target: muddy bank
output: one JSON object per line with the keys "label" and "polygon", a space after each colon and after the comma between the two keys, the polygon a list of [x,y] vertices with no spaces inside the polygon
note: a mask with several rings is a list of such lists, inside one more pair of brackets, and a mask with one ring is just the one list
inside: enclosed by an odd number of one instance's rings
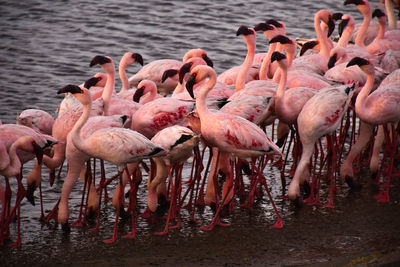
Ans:
{"label": "muddy bank", "polygon": [[[398,178],[393,179],[389,203],[378,203],[373,196],[377,193],[377,186],[370,184],[366,174],[362,180],[363,186],[362,191],[352,192],[344,185],[340,185],[334,209],[317,206],[304,206],[297,208],[287,201],[278,201],[278,207],[286,212],[284,216],[284,226],[281,230],[268,228],[276,221],[272,209],[265,210],[266,197],[257,201],[251,211],[237,206],[231,215],[223,220],[232,224],[228,227],[217,227],[210,231],[201,231],[198,225],[188,224],[188,213],[183,210],[183,229],[173,230],[166,236],[153,235],[157,231],[161,231],[164,226],[164,219],[158,219],[154,224],[138,217],[138,225],[147,226],[138,228],[137,237],[133,240],[122,239],[121,235],[129,233],[131,224],[129,220],[120,222],[120,234],[116,243],[110,245],[104,244],[100,240],[110,237],[113,217],[109,217],[109,222],[102,222],[102,228],[109,227],[110,231],[91,234],[87,229],[72,229],[71,235],[64,235],[59,227],[46,225],[42,227],[43,235],[47,235],[48,242],[38,241],[47,244],[36,248],[34,240],[18,249],[0,248],[1,266],[53,265],[92,266],[104,265],[109,266],[148,266],[152,265],[171,266],[201,266],[233,266],[238,265],[257,266],[329,265],[338,266],[400,264],[400,183]],[[204,226],[211,221],[207,207],[203,213],[199,212],[198,218]],[[326,196],[321,199],[326,203]]]}

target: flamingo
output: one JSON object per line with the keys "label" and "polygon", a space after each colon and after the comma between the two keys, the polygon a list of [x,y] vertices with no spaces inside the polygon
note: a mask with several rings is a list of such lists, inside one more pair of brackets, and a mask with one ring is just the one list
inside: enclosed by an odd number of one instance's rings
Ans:
{"label": "flamingo", "polygon": [[[8,179],[13,176],[17,176],[18,186],[18,191],[15,206],[6,219],[7,208],[8,209],[10,199],[6,199],[3,205],[1,220],[2,223],[0,229],[0,244],[3,244],[4,240],[4,234],[7,229],[10,222],[15,213],[15,209],[17,209],[17,238],[16,242],[11,244],[11,246],[19,247],[21,243],[20,230],[20,202],[23,198],[25,194],[25,190],[21,182],[21,177],[18,177],[21,171],[22,165],[31,159],[35,154],[39,162],[41,161],[43,153],[42,147],[36,143],[35,137],[27,135],[18,138],[9,148],[8,152],[9,162],[8,166],[0,170],[0,175],[4,176],[6,180],[7,187],[9,187]],[[6,188],[6,192],[10,190],[9,188]],[[24,154],[19,153],[23,150]]]}
{"label": "flamingo", "polygon": [[[306,102],[298,116],[297,123],[299,135],[302,145],[302,153],[293,178],[288,189],[288,198],[293,201],[299,200],[300,194],[300,185],[306,183],[309,177],[307,168],[314,149],[315,142],[322,136],[332,134],[338,127],[350,103],[351,98],[354,92],[354,87],[342,86],[333,86],[322,89]],[[334,184],[332,179],[330,193],[331,197],[327,206],[333,207],[333,196]],[[332,151],[332,162],[336,161],[333,142],[332,140],[330,143]],[[311,193],[310,197],[314,197]]]}
{"label": "flamingo", "polygon": [[378,8],[373,11],[372,16],[377,18],[379,25],[379,30],[378,34],[374,40],[386,39],[387,40],[393,40],[400,41],[400,31],[395,29],[393,30],[386,30],[386,14],[380,9]]}
{"label": "flamingo", "polygon": [[[89,155],[78,149],[77,149],[72,141],[72,133],[70,132],[67,137],[66,154],[66,158],[68,162],[68,168],[66,177],[64,179],[58,209],[58,216],[57,220],[65,231],[68,231],[69,227],[68,221],[69,215],[69,209],[68,204],[69,196],[77,179],[78,178],[85,163],[90,159],[90,155]],[[85,139],[93,133],[102,128],[117,127],[122,128],[127,118],[125,115],[113,115],[111,116],[94,116],[90,117],[82,128],[81,133],[81,138]],[[94,187],[94,183],[92,183],[90,187],[89,200],[88,206],[89,210],[93,212],[97,209],[99,202],[99,195]],[[79,220],[73,225],[79,225]]]}
{"label": "flamingo", "polygon": [[21,113],[17,115],[17,124],[19,124],[27,126],[32,128],[42,133],[49,135],[51,135],[52,127],[54,123],[54,119],[48,112],[38,109],[26,109],[21,112]]}
{"label": "flamingo", "polygon": [[400,82],[395,82],[381,86],[371,93],[375,73],[373,64],[372,64],[366,59],[355,57],[348,64],[349,67],[355,65],[359,66],[367,75],[367,81],[356,98],[355,109],[357,114],[361,120],[372,125],[390,125],[393,135],[391,141],[386,134],[386,141],[390,148],[390,161],[388,171],[388,176],[386,182],[377,198],[381,202],[385,202],[389,201],[389,188],[394,156],[397,145],[397,134],[395,130],[395,127],[400,119]]}
{"label": "flamingo", "polygon": [[[151,141],[141,134],[132,130],[124,128],[103,128],[94,132],[89,136],[84,139],[81,136],[81,131],[88,119],[90,115],[92,101],[88,90],[75,85],[68,85],[58,91],[58,93],[64,93],[69,92],[75,96],[83,105],[83,113],[71,131],[71,138],[76,148],[93,157],[105,160],[116,165],[121,175],[128,163],[138,162],[142,159],[165,154],[165,150],[155,145]],[[116,222],[114,228],[113,236],[103,242],[110,243],[115,242],[117,235],[117,227],[120,208],[119,205],[117,209]],[[134,237],[135,233],[134,227],[128,237]],[[122,187],[120,187],[119,198],[123,197]],[[122,178],[120,175],[120,184],[122,184]]]}
{"label": "flamingo", "polygon": [[127,74],[126,73],[126,67],[136,62],[143,66],[143,58],[139,53],[127,52],[126,52],[121,59],[119,65],[119,74],[122,85],[121,89],[118,93],[117,95],[121,98],[129,100],[131,100],[136,90],[134,89],[130,89],[130,85]]}
{"label": "flamingo", "polygon": [[155,83],[153,81],[149,80],[142,80],[138,85],[137,89],[134,95],[133,96],[133,101],[137,102],[140,104],[144,104],[148,102],[152,101],[156,99],[162,98],[163,96],[157,93],[157,87]]}
{"label": "flamingo", "polygon": [[208,65],[212,66],[213,64],[211,60],[203,49],[198,48],[189,50],[184,56],[182,61],[170,59],[166,59],[156,60],[149,63],[144,66],[134,75],[129,78],[129,83],[132,85],[137,86],[139,82],[145,79],[154,81],[156,83],[158,90],[163,92],[165,96],[166,95],[177,86],[178,79],[177,75],[174,76],[166,82],[162,83],[162,76],[166,70],[172,69],[177,70],[190,58],[195,57],[201,57],[206,61]]}
{"label": "flamingo", "polygon": [[[165,228],[163,232],[157,234],[167,234],[169,226],[168,225],[171,217],[174,211],[174,202],[176,202],[176,197],[179,192],[179,190],[182,177],[176,177],[175,184],[172,179],[171,168],[178,164],[182,164],[190,157],[195,146],[197,146],[199,139],[198,135],[188,128],[179,125],[175,125],[166,128],[158,132],[151,140],[156,145],[164,149],[169,152],[165,156],[154,158],[156,165],[156,173],[154,178],[148,181],[148,196],[147,201],[149,209],[153,212],[156,211],[158,205],[159,199],[166,199],[167,195],[165,181],[169,174],[170,178],[171,190],[172,190],[170,202],[170,207]],[[180,227],[180,221],[178,221],[178,225],[175,227]],[[178,213],[178,219],[181,217]]]}
{"label": "flamingo", "polygon": [[217,81],[224,83],[228,85],[235,85],[237,91],[241,90],[247,82],[258,79],[259,70],[259,66],[253,65],[255,55],[256,41],[256,35],[254,29],[249,28],[245,26],[240,26],[236,32],[236,36],[243,35],[245,42],[247,46],[247,53],[244,61],[241,66],[235,66],[225,71],[218,76]]}
{"label": "flamingo", "polygon": [[[193,96],[192,88],[194,84],[207,78],[209,79],[201,89],[196,99],[196,110],[199,116],[201,125],[201,135],[211,147],[217,147],[220,151],[233,154],[239,158],[246,159],[257,157],[273,152],[277,153],[281,155],[281,151],[267,136],[259,127],[245,119],[235,115],[229,114],[214,110],[208,110],[206,103],[206,97],[208,93],[215,85],[217,77],[215,71],[211,68],[207,66],[196,66],[191,72],[191,77],[186,85],[189,92]],[[233,181],[231,177],[227,177],[226,185],[223,191],[224,198],[228,197],[231,198]],[[216,224],[220,224],[218,210],[210,227],[211,228]],[[277,227],[282,227],[282,222],[279,213],[275,210],[278,218]]]}

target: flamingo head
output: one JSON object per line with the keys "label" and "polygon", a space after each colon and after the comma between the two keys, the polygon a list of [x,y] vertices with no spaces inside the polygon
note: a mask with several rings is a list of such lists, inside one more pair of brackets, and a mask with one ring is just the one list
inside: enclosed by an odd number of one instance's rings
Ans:
{"label": "flamingo head", "polygon": [[356,5],[357,9],[363,14],[367,14],[371,15],[371,7],[368,1],[364,0],[345,0],[344,5],[347,5],[352,4]]}
{"label": "flamingo head", "polygon": [[285,54],[281,53],[277,51],[274,51],[271,57],[271,63],[275,61],[279,61],[278,62],[282,60],[286,59],[286,58]]}
{"label": "flamingo head", "polygon": [[265,23],[272,25],[277,29],[278,29],[279,33],[280,34],[285,35],[286,33],[286,29],[285,24],[274,19],[269,19],[265,21],[267,22]]}
{"label": "flamingo head", "polygon": [[184,77],[185,77],[186,73],[190,72],[191,69],[193,65],[193,62],[190,62],[183,64],[180,69],[179,72],[179,81],[182,85],[183,81]]}
{"label": "flamingo head", "polygon": [[255,31],[262,31],[264,32],[269,31],[275,29],[275,27],[270,24],[264,23],[265,22],[257,24],[254,28]]}
{"label": "flamingo head", "polygon": [[355,65],[359,66],[361,70],[368,74],[374,74],[374,66],[371,62],[366,59],[358,57],[354,57],[354,58],[350,60],[346,66],[347,67],[349,67]]}
{"label": "flamingo head", "polygon": [[300,56],[304,55],[304,54],[307,50],[316,48],[317,44],[318,46],[319,44],[318,40],[311,40],[313,41],[309,41],[303,44],[300,51]]}
{"label": "flamingo head", "polygon": [[133,96],[133,101],[139,103],[141,97],[143,96],[145,88],[144,86],[140,87],[138,85],[138,87]]}
{"label": "flamingo head", "polygon": [[174,77],[178,72],[176,69],[169,69],[165,71],[162,76],[161,82],[164,83],[166,79]]}
{"label": "flamingo head", "polygon": [[335,52],[334,54],[330,56],[328,63],[328,69],[330,69],[335,66],[335,64],[337,60],[337,55]]}
{"label": "flamingo head", "polygon": [[100,82],[102,78],[100,77],[93,77],[85,81],[84,86],[85,88],[89,89],[94,86],[95,86]]}
{"label": "flamingo head", "polygon": [[109,57],[104,56],[100,55],[97,55],[92,59],[90,63],[90,67],[94,66],[95,65],[100,65],[102,68],[106,73],[114,72],[115,74],[115,67],[111,58]]}

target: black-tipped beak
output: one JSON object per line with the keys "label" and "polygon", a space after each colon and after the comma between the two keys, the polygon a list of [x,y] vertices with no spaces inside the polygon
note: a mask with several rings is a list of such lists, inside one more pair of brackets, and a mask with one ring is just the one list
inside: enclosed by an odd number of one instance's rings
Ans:
{"label": "black-tipped beak", "polygon": [[271,56],[271,63],[275,61],[279,61],[286,58],[287,57],[283,54],[277,51],[274,51],[272,55]]}
{"label": "black-tipped beak", "polygon": [[194,74],[192,74],[186,83],[186,88],[188,92],[193,99],[195,98],[194,96],[193,89],[194,85],[196,82],[196,75]]}
{"label": "black-tipped beak", "polygon": [[275,29],[269,24],[265,23],[260,23],[258,24],[254,27],[255,32],[256,31],[264,31],[262,32]]}
{"label": "black-tipped beak", "polygon": [[139,88],[136,90],[134,95],[133,96],[133,101],[139,103],[140,99],[143,95],[144,91],[144,87],[140,87],[142,88]]}
{"label": "black-tipped beak", "polygon": [[244,26],[240,26],[236,33],[236,36],[238,36],[242,34],[243,35],[248,35],[252,34],[252,32],[248,27]]}
{"label": "black-tipped beak", "polygon": [[70,84],[59,90],[58,90],[57,94],[65,93],[69,93],[73,94],[78,93],[83,93],[83,92],[80,87],[76,85],[72,85]]}
{"label": "black-tipped beak", "polygon": [[190,72],[190,70],[193,64],[190,62],[183,64],[180,69],[179,72],[179,81],[182,85],[183,81],[184,77],[185,77],[186,73]]}
{"label": "black-tipped beak", "polygon": [[347,26],[349,22],[349,19],[345,19],[343,20],[339,23],[338,30],[339,36],[342,36],[343,32]]}
{"label": "black-tipped beak", "polygon": [[343,13],[339,12],[334,13],[332,14],[332,18],[335,22],[339,20],[341,20],[341,19],[343,15]]}
{"label": "black-tipped beak", "polygon": [[272,43],[280,42],[278,43],[285,44],[290,44],[292,41],[287,37],[283,35],[278,35],[274,37],[269,41],[270,45]]}
{"label": "black-tipped beak", "polygon": [[320,42],[316,41],[312,40],[314,41],[309,41],[303,44],[303,45],[300,51],[300,56],[304,55],[304,54],[307,50],[312,49]]}
{"label": "black-tipped beak", "polygon": [[344,5],[354,4],[355,5],[361,5],[365,4],[363,0],[345,0]]}
{"label": "black-tipped beak", "polygon": [[202,55],[204,56],[202,57],[205,62],[206,62],[208,66],[213,67],[213,63],[211,59],[206,55]]}
{"label": "black-tipped beak", "polygon": [[37,144],[35,143],[37,142],[33,142],[34,152],[35,153],[39,166],[42,162],[43,156],[43,149]]}
{"label": "black-tipped beak", "polygon": [[169,69],[165,71],[162,76],[161,82],[164,83],[166,79],[174,76],[178,73],[178,70],[174,69]]}
{"label": "black-tipped beak", "polygon": [[144,62],[143,64],[143,58],[140,54],[136,53],[132,53],[132,58],[136,59],[135,60],[135,62],[137,62],[141,65],[143,66]]}
{"label": "black-tipped beak", "polygon": [[373,11],[372,15],[373,19],[375,17],[379,18],[385,16],[385,14],[382,10],[377,8],[378,9],[376,9]]}
{"label": "black-tipped beak", "polygon": [[106,63],[110,63],[111,61],[110,59],[104,56],[98,55],[97,55],[91,60],[90,64],[90,68],[91,67],[98,64],[101,65]]}
{"label": "black-tipped beak", "polygon": [[337,60],[337,55],[335,54],[333,55],[329,58],[328,65],[328,69],[330,69],[335,66],[335,64]]}
{"label": "black-tipped beak", "polygon": [[335,28],[335,23],[332,17],[330,17],[328,23],[328,32],[327,36],[330,37],[333,32]]}
{"label": "black-tipped beak", "polygon": [[268,24],[270,24],[276,27],[277,28],[282,28],[283,26],[283,24],[274,19],[269,19],[265,22]]}
{"label": "black-tipped beak", "polygon": [[350,60],[346,66],[347,67],[353,66],[354,65],[358,65],[360,67],[364,65],[368,65],[369,64],[368,60],[358,57],[354,57],[354,58]]}
{"label": "black-tipped beak", "polygon": [[90,89],[91,87],[96,85],[101,79],[101,77],[93,77],[91,78],[86,81],[85,80],[84,86],[85,88]]}
{"label": "black-tipped beak", "polygon": [[35,205],[34,193],[36,188],[36,184],[34,182],[31,184],[27,185],[26,196],[27,199],[34,207]]}

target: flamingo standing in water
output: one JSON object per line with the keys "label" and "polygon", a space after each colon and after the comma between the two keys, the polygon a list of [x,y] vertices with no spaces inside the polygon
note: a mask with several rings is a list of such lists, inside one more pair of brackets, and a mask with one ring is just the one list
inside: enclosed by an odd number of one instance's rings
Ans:
{"label": "flamingo standing in water", "polygon": [[[186,85],[189,92],[193,96],[192,89],[194,84],[208,78],[208,80],[201,89],[196,99],[196,109],[200,118],[201,128],[201,135],[211,147],[216,147],[223,152],[231,153],[239,158],[247,159],[265,155],[272,152],[281,154],[280,150],[274,143],[270,141],[266,134],[256,125],[241,117],[214,110],[209,110],[206,104],[206,96],[216,83],[216,73],[212,68],[205,66],[196,66],[191,72],[191,76]],[[232,177],[227,177],[226,183],[228,186],[224,193],[225,197],[232,195],[233,182]],[[208,230],[216,224],[220,224],[219,217],[219,208]],[[273,204],[278,220],[275,226],[282,227],[282,221],[280,215]],[[265,186],[265,177],[263,177],[262,181]],[[268,194],[270,190],[266,187]],[[272,203],[274,202],[269,194]],[[218,183],[214,181],[215,186]],[[262,176],[261,172],[259,175]]]}
{"label": "flamingo standing in water", "polygon": [[[181,183],[182,178],[179,174],[175,179],[174,183],[171,169],[176,166],[181,165],[192,155],[193,149],[199,142],[199,137],[193,131],[186,127],[175,125],[166,128],[158,132],[151,140],[155,144],[165,149],[168,153],[164,156],[152,159],[156,162],[156,173],[153,179],[148,179],[148,198],[147,202],[150,211],[155,212],[160,202],[166,201],[167,197],[166,186],[165,182],[167,177],[170,177],[171,192],[170,205],[169,211],[165,228],[163,232],[157,234],[168,234],[169,222],[175,211],[175,205],[180,194]],[[178,209],[178,223],[176,227],[180,227],[180,215]],[[180,208],[181,203],[179,203]]]}
{"label": "flamingo standing in water", "polygon": [[[302,153],[293,178],[288,189],[288,198],[293,201],[298,201],[300,196],[300,185],[308,182],[309,174],[307,168],[314,149],[314,145],[319,138],[325,135],[329,135],[336,131],[350,103],[354,91],[354,87],[349,87],[345,86],[333,86],[322,89],[306,102],[298,116],[297,123],[299,135],[302,145]],[[326,205],[333,208],[333,192],[335,188],[334,178],[336,155],[334,148],[334,136],[328,139],[332,155],[333,170],[330,191],[330,202]],[[310,197],[313,201],[313,191]]]}
{"label": "flamingo standing in water", "polygon": [[[90,115],[92,101],[88,90],[75,85],[68,85],[57,92],[64,93],[68,92],[74,95],[83,105],[83,113],[71,131],[71,138],[76,148],[93,157],[105,160],[117,165],[119,173],[122,174],[128,163],[138,162],[143,159],[155,156],[161,156],[166,153],[163,149],[155,145],[148,139],[138,132],[123,128],[103,128],[96,131],[84,139],[81,136],[81,131],[88,119]],[[110,243],[116,241],[117,233],[118,220],[120,209],[118,205],[113,237],[103,242]],[[134,226],[132,232],[126,237],[134,238],[136,230]],[[123,197],[122,187],[120,187],[119,198]],[[122,178],[120,174],[120,184],[122,184]],[[134,219],[131,223],[134,225]]]}
{"label": "flamingo standing in water", "polygon": [[358,65],[367,75],[367,81],[357,97],[355,107],[356,112],[360,119],[372,125],[384,125],[385,127],[390,126],[392,131],[392,135],[390,139],[389,132],[385,134],[388,147],[390,150],[390,161],[387,174],[388,176],[385,183],[382,187],[381,193],[377,196],[378,201],[383,202],[389,202],[389,188],[393,162],[397,147],[397,132],[395,128],[400,118],[400,82],[397,82],[381,86],[371,93],[373,87],[374,73],[374,66],[368,60],[357,57],[354,57],[348,64],[348,66]]}

